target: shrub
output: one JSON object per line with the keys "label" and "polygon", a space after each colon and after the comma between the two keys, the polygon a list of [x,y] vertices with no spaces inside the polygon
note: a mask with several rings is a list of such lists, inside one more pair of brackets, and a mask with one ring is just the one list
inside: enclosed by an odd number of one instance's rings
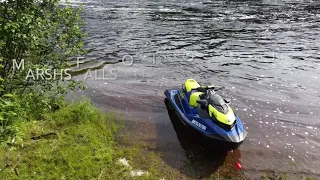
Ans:
{"label": "shrub", "polygon": [[[63,88],[56,86],[61,80],[63,81],[68,74],[64,70],[71,67],[67,59],[73,56],[85,53],[83,46],[83,39],[85,36],[81,31],[82,22],[79,13],[81,9],[74,9],[67,6],[62,8],[59,4],[59,0],[42,1],[32,0],[9,0],[0,2],[0,37],[1,41],[0,52],[0,58],[2,58],[3,71],[1,72],[1,76],[4,80],[4,89],[3,93],[17,93],[20,95],[26,92],[34,92],[41,93],[52,92],[52,90],[58,90],[57,94],[64,92]],[[18,66],[23,60],[24,68],[21,66],[19,70],[17,66],[13,66],[16,61]],[[42,74],[41,72],[47,72]]]}
{"label": "shrub", "polygon": [[[58,110],[64,103],[64,97],[68,91],[73,90],[81,83],[67,78],[68,74],[66,69],[70,67],[68,59],[74,56],[84,54],[83,41],[85,37],[81,30],[83,24],[79,14],[81,9],[60,6],[59,0],[42,1],[34,0],[8,0],[0,2],[0,142],[10,141],[14,138],[14,134],[18,131],[11,126],[16,121],[21,120],[44,119],[43,115],[48,112]],[[18,67],[22,61],[21,67]]]}

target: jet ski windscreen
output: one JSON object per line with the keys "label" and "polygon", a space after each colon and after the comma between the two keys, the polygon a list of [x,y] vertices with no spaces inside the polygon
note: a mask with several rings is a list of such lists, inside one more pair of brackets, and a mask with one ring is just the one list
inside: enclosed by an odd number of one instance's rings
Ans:
{"label": "jet ski windscreen", "polygon": [[212,105],[219,111],[222,113],[227,114],[228,112],[228,107],[224,99],[219,95],[214,92],[210,92],[208,102]]}

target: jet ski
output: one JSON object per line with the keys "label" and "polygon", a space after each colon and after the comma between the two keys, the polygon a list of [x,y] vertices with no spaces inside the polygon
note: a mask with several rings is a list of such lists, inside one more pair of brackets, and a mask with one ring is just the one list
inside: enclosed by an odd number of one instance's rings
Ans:
{"label": "jet ski", "polygon": [[239,117],[237,116],[229,105],[232,100],[227,98],[223,98],[216,92],[222,89],[222,87],[212,86],[203,86],[199,84],[196,80],[192,79],[187,79],[183,84],[181,89],[169,89],[164,92],[171,105],[184,124],[187,124],[193,128],[206,136],[220,141],[227,142],[233,144],[241,144],[247,136],[247,133],[244,128],[243,123]]}

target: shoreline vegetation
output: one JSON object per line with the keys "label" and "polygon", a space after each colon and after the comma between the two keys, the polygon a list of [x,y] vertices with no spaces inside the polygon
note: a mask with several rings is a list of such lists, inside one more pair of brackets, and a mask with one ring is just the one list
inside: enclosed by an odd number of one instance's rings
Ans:
{"label": "shoreline vegetation", "polygon": [[[61,6],[59,0],[44,1],[28,0],[0,1],[0,152],[0,179],[136,179],[189,179],[183,173],[166,165],[161,158],[161,154],[149,151],[146,144],[131,142],[128,137],[120,137],[125,142],[130,142],[121,144],[116,139],[118,131],[124,128],[123,124],[116,115],[110,112],[102,112],[89,101],[85,99],[69,102],[65,100],[67,94],[75,90],[85,89],[80,82],[67,78],[70,74],[66,73],[50,74],[50,72],[64,72],[73,66],[70,60],[76,56],[83,56],[87,53],[84,47],[84,41],[86,34],[82,32],[83,22],[80,15],[82,10],[78,7]],[[223,164],[221,168],[206,179],[246,179],[242,172],[237,172],[235,177],[229,174],[221,176],[224,167]],[[277,179],[267,175],[262,178]]]}
{"label": "shoreline vegetation", "polygon": [[[13,126],[19,130],[20,139],[12,139],[10,146],[2,146],[0,150],[0,179],[105,179],[161,179],[161,173],[157,170],[153,155],[142,155],[145,157],[140,158],[141,152],[139,146],[127,147],[121,147],[115,141],[115,134],[121,126],[121,124],[113,113],[103,113],[96,107],[91,104],[89,100],[82,100],[69,103],[69,104],[54,112],[44,114],[43,119],[36,119],[28,121],[21,121],[15,122]],[[145,162],[137,165],[133,164],[135,158]]]}
{"label": "shoreline vegetation", "polygon": [[[14,179],[110,179],[152,179],[156,180],[183,179],[190,179],[178,170],[170,168],[163,160],[160,153],[156,153],[148,150],[148,146],[140,142],[131,142],[127,134],[123,135],[119,131],[125,129],[124,122],[118,118],[117,114],[103,112],[88,100],[84,98],[83,99],[63,104],[58,110],[44,114],[41,119],[34,119],[27,121],[16,121],[13,125],[14,129],[19,129],[19,134],[17,139],[11,139],[11,142],[1,146],[0,151],[0,178],[9,180]],[[202,179],[228,179],[237,180],[248,179],[242,172],[235,172],[231,173],[227,170],[231,165],[225,163],[208,177]],[[265,180],[289,180],[292,175],[274,172],[264,172],[260,179]],[[302,179],[309,180],[314,180],[310,175]]]}

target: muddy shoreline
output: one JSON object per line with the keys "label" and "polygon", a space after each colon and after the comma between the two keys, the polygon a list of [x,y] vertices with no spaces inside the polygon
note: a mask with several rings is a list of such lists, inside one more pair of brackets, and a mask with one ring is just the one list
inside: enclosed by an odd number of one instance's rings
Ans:
{"label": "muddy shoreline", "polygon": [[[188,127],[184,126],[177,117],[170,117],[169,112],[164,101],[165,96],[161,94],[161,90],[154,92],[154,96],[146,96],[141,92],[133,98],[121,95],[118,96],[102,94],[98,89],[89,87],[84,94],[88,97],[99,107],[105,111],[114,112],[124,119],[125,127],[120,133],[130,138],[131,145],[138,143],[144,144],[148,147],[148,151],[160,153],[163,161],[171,167],[180,171],[182,177],[188,179],[199,179],[206,178],[223,164],[228,164],[228,170],[224,170],[226,174],[233,173],[238,170],[234,166],[236,162],[241,162],[246,179],[258,179],[266,175],[273,177],[285,175],[293,179],[302,179],[307,176],[314,177],[320,177],[318,171],[317,151],[313,151],[305,152],[304,146],[305,138],[296,131],[292,130],[302,125],[283,121],[272,121],[268,118],[251,116],[247,113],[250,109],[243,109],[236,107],[238,113],[244,121],[247,129],[249,133],[247,138],[239,148],[232,153],[227,150],[214,152],[218,145],[214,142],[209,141]],[[111,82],[107,87],[111,89],[118,89],[111,86]],[[134,89],[134,85],[129,85],[130,90]],[[317,142],[317,139],[311,141],[308,138],[308,142]],[[293,136],[293,132],[295,133],[294,138],[288,138]],[[310,128],[310,134],[314,133]],[[257,120],[252,123],[253,118]],[[270,128],[274,134],[270,133]],[[260,109],[254,109],[256,112]]]}

